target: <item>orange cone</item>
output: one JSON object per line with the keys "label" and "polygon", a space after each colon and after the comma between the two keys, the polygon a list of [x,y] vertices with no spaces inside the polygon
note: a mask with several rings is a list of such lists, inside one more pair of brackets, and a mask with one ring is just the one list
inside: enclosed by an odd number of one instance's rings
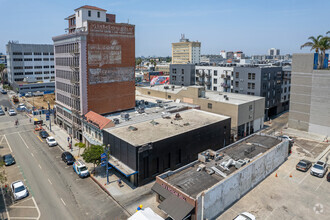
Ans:
{"label": "orange cone", "polygon": [[277,172],[275,176],[276,177],[278,177]]}
{"label": "orange cone", "polygon": [[292,178],[292,174],[290,174],[290,178]]}

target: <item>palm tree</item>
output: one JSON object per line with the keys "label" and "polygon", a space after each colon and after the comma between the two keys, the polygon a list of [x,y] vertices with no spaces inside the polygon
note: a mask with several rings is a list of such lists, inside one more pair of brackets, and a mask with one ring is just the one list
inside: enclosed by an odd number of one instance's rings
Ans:
{"label": "palm tree", "polygon": [[329,31],[325,34],[330,34],[330,31]]}
{"label": "palm tree", "polygon": [[324,61],[326,50],[329,50],[330,48],[330,38],[328,37],[324,37],[320,39],[319,43],[320,49],[319,47],[321,54],[321,69],[324,65]]}
{"label": "palm tree", "polygon": [[[301,45],[300,49],[304,48],[305,47],[311,47],[311,51],[314,50],[315,50],[315,52],[319,54],[319,58],[320,56],[321,55],[322,57],[322,54],[319,53],[321,45],[320,46],[320,42],[323,37],[322,35],[318,35],[316,38],[313,36],[312,36],[307,39],[311,40],[311,41],[304,43],[306,44]],[[321,60],[323,59],[318,59],[318,68],[321,68]]]}

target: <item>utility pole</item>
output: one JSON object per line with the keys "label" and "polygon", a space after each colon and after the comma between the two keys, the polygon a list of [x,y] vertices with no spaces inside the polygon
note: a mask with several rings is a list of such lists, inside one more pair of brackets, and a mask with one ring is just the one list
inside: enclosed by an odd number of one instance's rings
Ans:
{"label": "utility pole", "polygon": [[108,165],[109,161],[108,163],[109,159],[109,156],[110,144],[108,144],[105,150],[106,150],[106,159],[107,157],[106,162],[106,170],[107,182],[107,186],[109,183],[109,178]]}
{"label": "utility pole", "polygon": [[49,117],[49,121],[50,133],[52,131],[51,128],[51,119],[50,114],[51,116],[50,109],[50,104],[48,100],[48,109]]}

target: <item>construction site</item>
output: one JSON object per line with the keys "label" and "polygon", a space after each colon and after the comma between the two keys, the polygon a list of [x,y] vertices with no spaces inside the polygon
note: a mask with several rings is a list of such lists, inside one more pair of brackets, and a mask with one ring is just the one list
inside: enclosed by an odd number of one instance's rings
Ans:
{"label": "construction site", "polygon": [[50,105],[50,108],[54,108],[55,102],[55,94],[46,94],[42,96],[23,97],[19,97],[19,103],[28,103],[32,106],[33,106],[37,109],[48,109],[48,101]]}

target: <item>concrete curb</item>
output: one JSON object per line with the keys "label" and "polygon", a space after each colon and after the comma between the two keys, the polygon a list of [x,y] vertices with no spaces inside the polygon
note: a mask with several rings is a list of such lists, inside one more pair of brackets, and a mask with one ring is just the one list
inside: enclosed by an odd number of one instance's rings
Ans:
{"label": "concrete curb", "polygon": [[128,213],[130,217],[132,214],[123,206],[117,201],[105,187],[97,180],[96,179],[93,175],[90,175],[90,177],[103,191],[117,203],[122,209],[126,211],[127,215]]}

